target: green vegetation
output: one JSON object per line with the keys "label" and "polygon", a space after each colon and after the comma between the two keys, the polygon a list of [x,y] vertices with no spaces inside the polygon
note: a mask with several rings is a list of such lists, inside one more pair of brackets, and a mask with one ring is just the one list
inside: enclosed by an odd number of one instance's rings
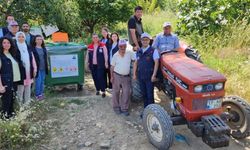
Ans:
{"label": "green vegetation", "polygon": [[[227,77],[226,90],[228,95],[238,95],[250,101],[250,88],[248,88],[250,85],[250,68],[250,35],[249,37],[250,30],[250,26],[247,21],[243,22],[235,22],[231,24],[226,25],[223,29],[218,30],[214,35],[207,31],[200,35],[198,32],[193,32],[189,35],[185,36],[180,35],[180,39],[197,48],[202,55],[202,59],[206,65],[218,71],[223,74]],[[172,12],[161,12],[157,14],[145,14],[143,18],[144,27],[146,32],[148,32],[153,36],[162,31],[162,26],[161,26],[164,21],[168,21],[172,22],[175,31],[177,31],[176,25],[177,23],[177,16]],[[167,15],[169,17],[163,17]]]}
{"label": "green vegetation", "polygon": [[22,109],[18,112],[17,113],[15,119],[3,120],[0,119],[0,149],[8,149],[12,150],[17,149],[24,149],[24,147],[28,147],[32,145],[34,142],[38,142],[40,139],[45,137],[46,136],[46,132],[51,126],[50,122],[46,121],[48,109],[48,105],[43,104],[39,103],[32,103],[30,108],[26,109]]}
{"label": "green vegetation", "polygon": [[244,20],[250,23],[250,1],[248,0],[198,0],[200,1],[194,0],[182,0],[179,5],[178,8],[179,8],[178,17],[179,21],[178,25],[178,29],[181,34],[192,34],[193,32],[197,32],[200,34],[207,30],[212,34],[215,33],[221,29],[223,29],[229,24],[233,24],[237,19],[237,22]]}

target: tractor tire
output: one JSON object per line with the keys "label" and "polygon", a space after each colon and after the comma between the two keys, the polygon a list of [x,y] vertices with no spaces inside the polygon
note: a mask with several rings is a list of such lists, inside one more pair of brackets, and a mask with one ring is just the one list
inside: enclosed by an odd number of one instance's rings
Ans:
{"label": "tractor tire", "polygon": [[139,81],[137,80],[132,80],[132,94],[131,92],[132,97],[132,99],[131,97],[132,102],[138,103],[143,101],[143,97],[142,92],[139,85]]}
{"label": "tractor tire", "polygon": [[170,117],[167,113],[160,105],[154,104],[149,104],[145,109],[143,113],[143,127],[151,144],[153,145],[160,150],[168,150],[172,145],[174,140],[175,134],[173,127],[173,125]]}
{"label": "tractor tire", "polygon": [[138,80],[134,80],[132,79],[133,75],[133,64],[131,64],[130,69],[131,85],[131,101],[137,103],[138,103],[143,101],[143,97],[142,92],[139,85],[139,81]]}
{"label": "tractor tire", "polygon": [[[223,110],[223,111],[227,112],[234,117],[232,118],[234,119],[230,119],[226,122],[227,124],[231,129],[231,136],[237,139],[242,139],[247,137],[250,136],[250,105],[243,99],[237,96],[228,96],[226,97],[225,97],[222,104]],[[228,111],[227,107],[229,106],[231,107]]]}

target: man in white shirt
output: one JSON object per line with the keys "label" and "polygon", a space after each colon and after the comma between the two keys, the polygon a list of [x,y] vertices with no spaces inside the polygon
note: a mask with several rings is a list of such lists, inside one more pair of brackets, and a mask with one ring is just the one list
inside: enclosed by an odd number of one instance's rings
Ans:
{"label": "man in white shirt", "polygon": [[[113,84],[112,98],[112,102],[113,108],[116,114],[121,114],[126,116],[130,115],[129,114],[128,110],[130,101],[131,93],[131,86],[130,71],[130,67],[132,62],[135,58],[134,57],[134,53],[131,51],[126,50],[127,46],[126,47],[127,43],[126,40],[120,40],[118,44],[120,50],[116,53],[114,55],[111,62],[111,80]],[[120,97],[120,93],[121,91],[122,95]]]}

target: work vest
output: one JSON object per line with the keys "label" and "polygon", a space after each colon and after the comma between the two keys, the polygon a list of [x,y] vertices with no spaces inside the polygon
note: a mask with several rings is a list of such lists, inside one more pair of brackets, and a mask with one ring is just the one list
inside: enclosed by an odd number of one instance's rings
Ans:
{"label": "work vest", "polygon": [[150,47],[144,52],[144,54],[142,49],[139,49],[139,51],[137,51],[136,55],[138,59],[137,61],[138,67],[137,66],[138,74],[138,79],[141,80],[148,80],[150,81],[153,74],[154,66],[154,61],[153,57],[154,49],[151,47]]}
{"label": "work vest", "polygon": [[11,90],[11,89],[13,86],[13,71],[12,64],[11,60],[4,55],[5,54],[0,54],[1,63],[1,67],[0,71],[2,84],[3,86],[7,86],[6,89],[7,90]]}
{"label": "work vest", "polygon": [[[104,52],[104,48],[105,44],[101,43],[100,43],[97,49],[96,55],[97,59],[97,67],[100,68],[105,68],[105,61]],[[94,45],[92,44],[88,46],[88,55],[89,59],[88,60],[90,70],[93,66],[93,62],[94,50]]]}

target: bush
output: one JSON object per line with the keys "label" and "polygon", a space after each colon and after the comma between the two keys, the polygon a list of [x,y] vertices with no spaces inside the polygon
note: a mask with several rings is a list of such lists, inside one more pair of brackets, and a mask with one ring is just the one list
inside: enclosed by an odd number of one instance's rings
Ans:
{"label": "bush", "polygon": [[178,18],[179,18],[178,25],[178,31],[182,34],[189,34],[193,32],[197,32],[200,34],[204,33],[205,30],[208,30],[211,34],[222,29],[228,24],[232,24],[235,20],[239,21],[244,20],[248,23],[250,22],[250,9],[249,0],[194,0],[182,0],[179,5],[179,9]]}
{"label": "bush", "polygon": [[27,149],[27,147],[32,146],[34,142],[39,140],[47,134],[45,134],[47,130],[51,126],[49,121],[44,121],[46,117],[45,112],[48,108],[46,105],[37,103],[38,104],[34,104],[29,108],[23,111],[23,109],[18,112],[17,113],[16,117],[8,120],[1,120],[0,118],[0,149]]}

